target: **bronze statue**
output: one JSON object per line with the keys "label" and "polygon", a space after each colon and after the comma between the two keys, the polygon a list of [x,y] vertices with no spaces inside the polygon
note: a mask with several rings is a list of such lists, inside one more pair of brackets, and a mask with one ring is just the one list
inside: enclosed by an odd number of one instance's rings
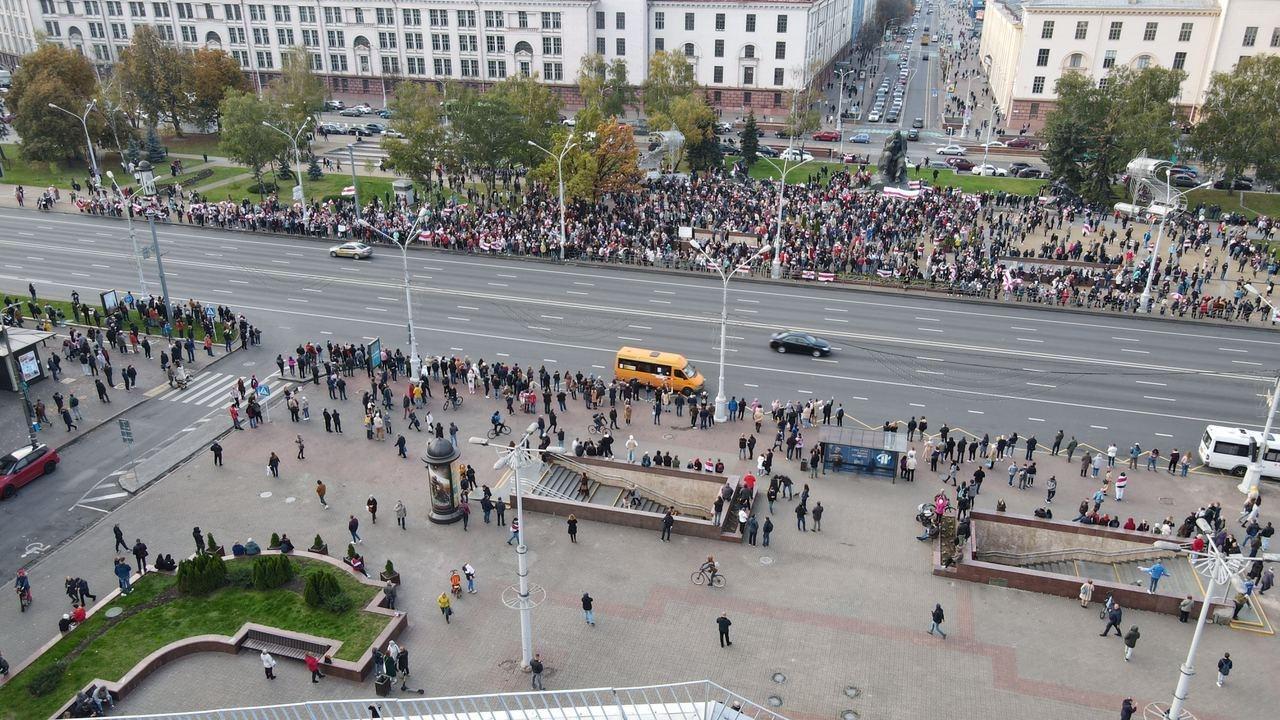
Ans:
{"label": "bronze statue", "polygon": [[900,131],[896,131],[885,141],[878,165],[884,184],[892,186],[904,186],[908,180],[907,143]]}

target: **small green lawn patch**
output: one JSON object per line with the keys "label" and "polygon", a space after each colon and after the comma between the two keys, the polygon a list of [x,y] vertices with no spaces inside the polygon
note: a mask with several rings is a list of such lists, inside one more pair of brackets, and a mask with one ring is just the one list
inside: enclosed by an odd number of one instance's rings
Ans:
{"label": "small green lawn patch", "polygon": [[1205,206],[1218,205],[1224,213],[1243,213],[1250,218],[1260,215],[1275,217],[1280,214],[1280,193],[1243,192],[1243,205],[1241,201],[1242,192],[1211,189],[1190,191],[1187,196],[1187,207],[1193,209],[1202,202]]}
{"label": "small green lawn patch", "polygon": [[[227,587],[206,596],[179,596],[174,576],[157,573],[147,574],[134,585],[134,592],[111,603],[126,611],[116,619],[107,619],[101,611],[70,633],[0,689],[0,718],[10,719],[48,717],[93,678],[117,680],[150,653],[167,644],[188,637],[205,634],[233,635],[244,622],[254,622],[343,641],[336,658],[355,662],[387,624],[388,618],[362,610],[378,591],[357,581],[347,573],[336,573],[343,588],[355,600],[355,609],[339,614],[306,606],[300,592],[306,576],[330,565],[294,557],[299,576],[281,589],[261,591]],[[34,674],[65,658],[67,670],[53,692],[34,698],[26,688]],[[252,558],[228,561],[228,566],[252,563]]]}
{"label": "small green lawn patch", "polygon": [[[93,306],[99,313],[99,317],[103,317],[99,293],[108,289],[118,289],[123,294],[132,288],[111,288],[87,286],[81,290],[81,304]],[[59,300],[39,297],[37,303],[42,313],[46,305],[51,305],[56,311],[60,311],[64,314],[66,322],[76,322],[70,300]],[[22,302],[24,320],[28,323],[32,323],[32,316],[29,304],[29,297],[24,294],[5,295],[6,305],[13,302]],[[140,314],[136,311],[129,311],[128,315],[129,321],[137,324],[140,334],[144,329],[144,324]],[[202,325],[196,323],[194,338],[197,343],[202,343],[205,335]],[[214,342],[219,343],[223,342],[223,333],[220,324],[216,323]],[[124,224],[120,223],[120,231],[123,236],[126,232]],[[154,293],[159,293],[159,288],[151,285],[150,290]],[[160,328],[152,328],[152,334],[161,334]],[[157,353],[162,349],[153,345],[153,351]],[[83,309],[79,322],[84,323]],[[125,331],[129,329],[129,323],[125,323]]]}
{"label": "small green lawn patch", "polygon": [[[352,183],[350,173],[330,172],[318,181],[312,180],[306,176],[304,171],[303,180],[304,190],[308,201],[324,200],[330,198],[340,198],[342,189]],[[251,178],[247,178],[213,188],[208,191],[209,199],[215,201],[230,199],[237,202],[246,198],[256,202],[259,198],[255,181]],[[366,204],[375,194],[384,199],[391,191],[392,178],[386,177],[359,176],[357,186],[361,202]],[[275,182],[277,186],[277,194],[283,198],[289,198],[296,180],[292,177],[288,179],[278,178],[272,171],[265,171],[264,178],[268,183]]]}
{"label": "small green lawn patch", "polygon": [[170,153],[176,153],[194,155],[208,154],[214,156],[221,156],[219,149],[220,136],[216,134],[188,134],[181,137],[170,135],[161,135],[160,139],[161,145],[165,146]]}

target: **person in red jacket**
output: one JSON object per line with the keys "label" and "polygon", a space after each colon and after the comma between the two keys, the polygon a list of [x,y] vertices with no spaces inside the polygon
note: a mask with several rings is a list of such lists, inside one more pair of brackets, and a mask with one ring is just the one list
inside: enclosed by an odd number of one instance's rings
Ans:
{"label": "person in red jacket", "polygon": [[310,653],[305,653],[304,660],[308,669],[311,673],[313,683],[318,683],[320,678],[326,677],[319,669],[320,662],[318,658]]}

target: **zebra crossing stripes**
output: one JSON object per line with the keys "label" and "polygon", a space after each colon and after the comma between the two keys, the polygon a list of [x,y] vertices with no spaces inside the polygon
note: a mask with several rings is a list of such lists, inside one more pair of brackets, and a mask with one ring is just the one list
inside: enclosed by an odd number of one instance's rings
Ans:
{"label": "zebra crossing stripes", "polygon": [[230,392],[235,389],[238,376],[224,373],[198,373],[189,383],[186,389],[173,388],[163,394],[158,398],[165,401],[209,407],[221,407],[229,402]]}

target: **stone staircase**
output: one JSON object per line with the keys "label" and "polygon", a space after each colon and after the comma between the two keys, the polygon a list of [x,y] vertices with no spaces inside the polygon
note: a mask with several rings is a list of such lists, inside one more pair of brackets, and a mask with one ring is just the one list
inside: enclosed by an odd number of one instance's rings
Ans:
{"label": "stone staircase", "polygon": [[[1150,576],[1138,568],[1150,566],[1155,560],[1136,560],[1111,563],[1081,560],[1057,560],[1046,562],[1031,563],[1022,566],[1037,571],[1077,577],[1082,579],[1089,578],[1146,588],[1149,583]],[[1162,560],[1169,573],[1161,579],[1159,586],[1160,592],[1169,594],[1201,596],[1203,592],[1194,577],[1194,571],[1188,563],[1174,558]]]}
{"label": "stone staircase", "polygon": [[643,489],[639,489],[640,502],[635,508],[628,508],[625,498],[626,489],[618,485],[606,484],[591,478],[589,472],[588,496],[584,499],[579,491],[582,475],[581,471],[559,464],[552,463],[544,466],[543,474],[538,481],[530,490],[530,494],[560,499],[590,502],[590,503],[657,513],[665,513],[667,506],[644,495]]}

